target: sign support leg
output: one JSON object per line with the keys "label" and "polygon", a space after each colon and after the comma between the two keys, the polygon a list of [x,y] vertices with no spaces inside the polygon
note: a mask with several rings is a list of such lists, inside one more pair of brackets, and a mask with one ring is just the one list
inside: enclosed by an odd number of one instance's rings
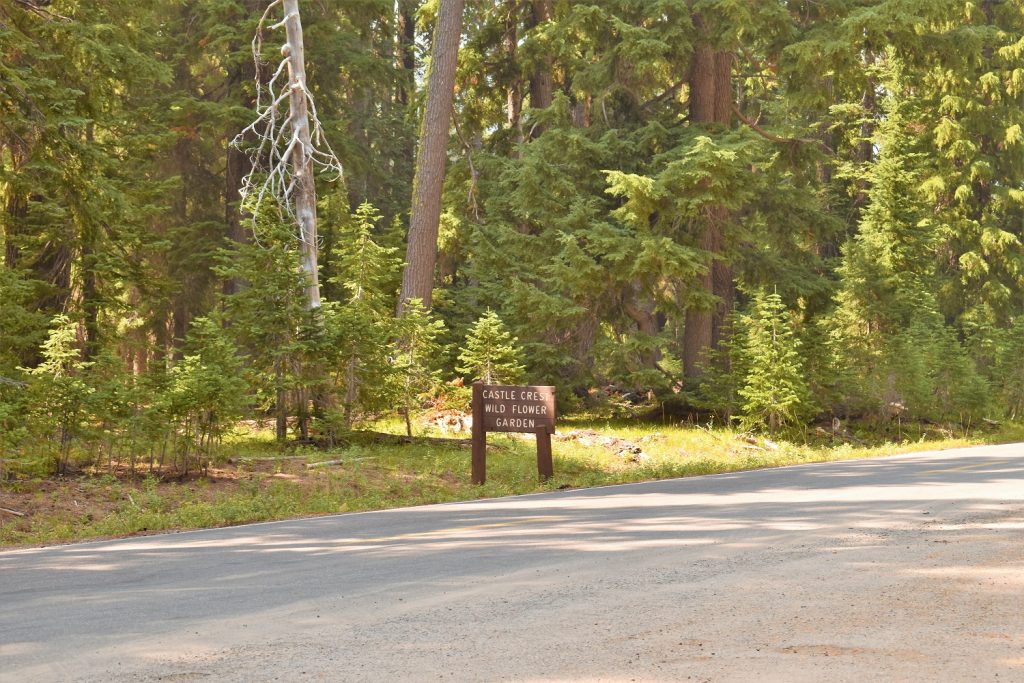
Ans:
{"label": "sign support leg", "polygon": [[551,434],[545,427],[536,432],[537,450],[537,459],[539,479],[544,482],[553,477],[553,462],[552,455]]}
{"label": "sign support leg", "polygon": [[483,384],[475,382],[472,386],[472,456],[471,475],[472,483],[478,485],[484,484],[486,479],[486,434],[484,422]]}

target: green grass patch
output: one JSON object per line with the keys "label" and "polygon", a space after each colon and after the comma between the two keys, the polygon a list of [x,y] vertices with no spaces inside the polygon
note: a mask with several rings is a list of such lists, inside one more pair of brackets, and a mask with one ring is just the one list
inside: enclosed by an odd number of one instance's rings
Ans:
{"label": "green grass patch", "polygon": [[[991,443],[1024,441],[1023,425],[1004,425],[960,435],[920,427],[894,435],[874,433],[849,435],[858,442],[832,443],[830,435],[819,432],[812,438],[771,441],[729,429],[671,426],[597,420],[566,420],[559,425],[560,435],[554,442],[555,478],[538,483],[533,438],[495,434],[489,436],[487,484],[475,487],[469,482],[470,450],[465,445],[445,442],[382,443],[372,434],[352,434],[343,446],[329,450],[289,449],[283,452],[258,433],[227,442],[209,476],[180,480],[149,476],[134,480],[103,473],[62,480],[30,480],[4,483],[0,489],[0,507],[23,511],[23,517],[0,513],[0,546],[17,546],[124,536],[161,531],[215,527],[322,514],[371,510],[537,492],[567,487],[588,487],[826,461],[850,459]],[[307,469],[306,464],[338,459],[339,464]]]}

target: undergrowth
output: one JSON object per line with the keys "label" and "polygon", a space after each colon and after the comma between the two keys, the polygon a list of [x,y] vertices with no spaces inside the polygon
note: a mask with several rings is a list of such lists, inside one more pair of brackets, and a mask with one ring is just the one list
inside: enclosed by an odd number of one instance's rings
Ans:
{"label": "undergrowth", "polygon": [[[894,441],[885,433],[849,435],[849,440],[833,443],[830,435],[820,432],[812,438],[773,441],[734,430],[590,420],[567,420],[559,425],[559,436],[554,442],[555,477],[547,482],[538,482],[533,437],[490,434],[486,484],[474,487],[469,481],[470,450],[465,443],[418,440],[411,443],[382,443],[370,434],[351,434],[344,445],[331,449],[279,450],[258,433],[229,439],[217,454],[208,475],[181,479],[165,474],[134,477],[92,471],[61,479],[9,481],[0,486],[0,507],[23,512],[23,517],[0,513],[0,546],[43,544],[174,530],[206,528],[306,516],[381,509],[546,491],[682,477],[992,443],[1024,441],[1024,425],[1005,425],[960,436],[919,427]],[[325,467],[306,467],[318,461],[341,461]]]}

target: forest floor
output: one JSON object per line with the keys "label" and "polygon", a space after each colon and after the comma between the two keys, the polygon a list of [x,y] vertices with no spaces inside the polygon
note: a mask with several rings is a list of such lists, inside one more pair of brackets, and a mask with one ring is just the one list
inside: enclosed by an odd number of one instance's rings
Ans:
{"label": "forest floor", "polygon": [[89,467],[63,478],[14,480],[0,484],[0,547],[39,545],[346,512],[372,510],[569,488],[586,487],[824,461],[874,457],[897,453],[1024,440],[1024,425],[999,425],[962,434],[932,426],[901,428],[898,434],[867,432],[832,434],[818,428],[798,441],[774,440],[726,429],[600,420],[562,420],[553,443],[555,477],[539,483],[532,435],[489,435],[486,485],[474,487],[469,480],[470,452],[468,439],[442,438],[432,430],[408,443],[392,435],[400,429],[396,422],[375,427],[386,431],[355,433],[343,444],[331,449],[295,447],[282,450],[267,440],[266,433],[241,433],[222,445],[206,472],[181,476],[173,471],[151,472],[144,466],[133,472],[118,462],[101,468]]}

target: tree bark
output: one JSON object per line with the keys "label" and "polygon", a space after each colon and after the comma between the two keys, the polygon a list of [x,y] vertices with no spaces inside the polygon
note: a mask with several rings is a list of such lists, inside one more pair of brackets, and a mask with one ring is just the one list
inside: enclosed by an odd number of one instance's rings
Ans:
{"label": "tree bark", "polygon": [[734,102],[734,94],[732,88],[732,72],[735,59],[733,52],[729,51],[717,51],[714,56],[714,121],[727,127],[731,127]]}
{"label": "tree bark", "polygon": [[287,400],[287,393],[283,385],[283,376],[282,359],[278,359],[275,363],[275,435],[278,443],[282,443],[286,441],[287,437],[287,419],[288,415]]}
{"label": "tree bark", "polygon": [[574,102],[571,113],[574,127],[583,129],[591,127],[591,111],[592,97],[589,95],[585,95],[582,100]]}
{"label": "tree bark", "polygon": [[[20,265],[20,246],[18,242],[18,235],[24,228],[23,224],[27,214],[27,203],[23,194],[14,187],[12,183],[8,183],[4,200],[4,213],[2,223],[4,231],[4,265],[9,269],[14,269]],[[5,140],[5,146],[9,152],[9,165],[4,169],[4,158],[0,155],[0,170],[8,171],[11,178],[16,175],[21,165],[26,161],[28,154],[25,144],[16,139]]]}
{"label": "tree bark", "polygon": [[7,268],[12,270],[19,266],[20,250],[18,243],[18,233],[27,214],[27,204],[22,196],[16,193],[13,188],[9,188],[6,200],[4,246],[5,244],[4,263]]}
{"label": "tree bark", "polygon": [[[236,129],[228,129],[226,137],[226,159],[224,197],[226,234],[229,246],[233,248],[249,242],[249,231],[243,223],[240,191],[244,177],[251,171],[251,162],[247,154],[231,143],[240,132]],[[251,83],[256,76],[256,66],[251,60],[247,59],[241,63],[232,76],[230,88],[241,90],[242,84]],[[224,281],[222,290],[225,295],[232,295],[241,290],[244,284],[242,278],[233,275]],[[256,106],[252,96],[243,96],[243,104],[247,110],[251,110]]]}
{"label": "tree bark", "polygon": [[509,128],[513,133],[517,143],[523,142],[523,133],[521,125],[521,116],[523,100],[522,89],[518,59],[519,0],[507,0],[506,6],[505,31],[503,38],[503,46],[510,76],[507,92],[506,112]]}
{"label": "tree bark", "polygon": [[82,286],[81,295],[85,334],[85,342],[82,352],[82,360],[87,361],[93,360],[100,349],[99,344],[99,311],[101,306],[96,268],[96,258],[93,245],[89,242],[83,241],[81,252],[80,266],[82,270]]}
{"label": "tree bark", "polygon": [[715,91],[716,80],[715,55],[711,47],[705,44],[700,44],[695,47],[690,67],[689,88],[689,113],[691,122],[707,124],[715,121],[715,106],[716,102]]}
{"label": "tree bark", "polygon": [[191,316],[189,312],[189,308],[184,298],[179,296],[174,303],[172,315],[172,324],[173,334],[171,342],[173,346],[173,353],[172,358],[175,363],[182,361],[185,353],[184,344],[189,328],[191,321]]}
{"label": "tree bark", "polygon": [[[878,106],[876,94],[877,84],[873,75],[868,75],[861,103],[865,119],[860,128],[860,139],[857,143],[854,152],[855,161],[868,165],[874,159],[874,145],[873,138],[875,131],[875,122],[878,118]],[[853,213],[851,226],[859,223],[861,216],[869,201],[869,185],[865,179],[861,178],[856,181],[856,191],[853,201]],[[873,52],[869,49],[865,49],[863,58],[865,69],[869,69],[876,61]]]}
{"label": "tree bark", "polygon": [[[553,103],[553,94],[554,86],[552,72],[552,59],[546,54],[530,77],[530,106],[535,109],[545,109]],[[532,29],[546,22],[551,21],[553,15],[552,0],[532,0]],[[534,138],[542,133],[542,127],[538,126],[533,129]]]}
{"label": "tree bark", "polygon": [[152,332],[154,343],[153,360],[162,369],[167,369],[169,365],[168,361],[170,357],[172,344],[169,333],[171,313],[169,307],[165,304],[161,303],[153,313],[152,322]]}
{"label": "tree bark", "polygon": [[294,210],[300,233],[300,245],[302,260],[301,268],[306,277],[306,304],[308,309],[316,311],[321,305],[318,275],[317,248],[317,215],[315,183],[307,99],[307,83],[304,62],[304,42],[298,0],[283,0],[287,41],[290,94],[290,110],[293,139],[298,142],[292,150],[291,161],[295,181]]}
{"label": "tree bark", "polygon": [[412,299],[420,299],[426,309],[431,307],[442,195],[453,106],[455,77],[459,43],[461,37],[464,0],[441,0],[435,29],[426,105],[421,131],[414,183],[413,198],[405,266],[398,307],[399,315],[403,311],[405,303]]}
{"label": "tree bark", "polygon": [[[734,276],[732,264],[723,258],[719,258],[712,262],[712,291],[717,299],[716,306],[712,314],[712,331],[711,346],[716,350],[725,339],[726,329],[726,320],[733,308],[735,296]],[[720,51],[715,53],[715,122],[731,129],[733,117],[734,95],[732,88],[732,72],[735,59],[733,53],[728,51]],[[718,206],[718,214],[715,221],[718,229],[718,241],[715,253],[720,255],[725,247],[721,228],[730,218],[728,211]]]}
{"label": "tree bark", "polygon": [[[648,300],[643,300],[638,287],[633,287],[626,295],[623,305],[623,311],[636,325],[638,332],[648,337],[655,337],[662,331],[658,316],[655,312],[653,302]],[[661,358],[661,353],[659,349],[655,348],[639,354],[639,360],[643,368],[656,368]]]}
{"label": "tree bark", "polygon": [[[731,311],[735,299],[732,266],[722,258],[724,245],[723,229],[729,218],[728,208],[711,204],[704,209],[699,245],[709,256],[708,270],[693,284],[698,290],[716,302],[710,307],[703,305],[692,306],[686,311],[683,346],[684,375],[695,379],[703,376],[709,353],[723,341],[726,318]],[[731,78],[734,56],[732,52],[715,50],[707,43],[700,43],[695,48],[691,63],[689,81],[689,111],[691,124],[729,128],[732,121],[733,92]],[[693,23],[703,30],[705,25],[698,15]]]}
{"label": "tree bark", "polygon": [[415,52],[416,29],[415,20],[416,4],[415,0],[399,0],[398,27],[398,36],[402,73],[402,77],[397,94],[398,103],[406,106],[410,100],[410,94],[415,88],[415,71],[416,67]]}
{"label": "tree bark", "polygon": [[65,312],[72,293],[72,267],[74,260],[74,251],[66,238],[60,241],[51,240],[46,243],[41,252],[32,264],[32,269],[38,279],[43,280],[51,286],[51,292],[38,301],[37,306],[40,310],[51,312]]}
{"label": "tree bark", "polygon": [[[225,216],[226,234],[229,246],[234,248],[238,245],[247,243],[249,239],[249,232],[243,224],[243,218],[240,206],[240,190],[242,179],[249,173],[251,164],[247,155],[240,150],[229,144],[227,148],[225,179]],[[244,284],[242,278],[235,276],[230,276],[224,281],[222,290],[225,295],[231,295],[240,291]],[[234,139],[233,134],[227,141]]]}
{"label": "tree bark", "polygon": [[[712,345],[712,310],[703,306],[692,306],[686,310],[684,328],[683,355],[684,375],[690,378],[700,378],[703,374],[703,368]],[[717,250],[720,234],[716,222],[715,211],[708,211],[700,242],[700,248],[713,255]],[[706,294],[711,294],[714,288],[713,271],[713,264],[709,264],[707,272],[703,274],[695,284],[697,289]]]}
{"label": "tree bark", "polygon": [[[99,313],[101,306],[99,294],[99,280],[97,270],[98,226],[86,218],[79,226],[80,233],[79,240],[80,245],[78,270],[81,274],[81,305],[83,317],[85,337],[82,352],[82,359],[87,362],[92,360],[99,351]],[[95,133],[94,124],[88,123],[85,129],[85,139],[87,144],[91,146],[95,143]]]}

